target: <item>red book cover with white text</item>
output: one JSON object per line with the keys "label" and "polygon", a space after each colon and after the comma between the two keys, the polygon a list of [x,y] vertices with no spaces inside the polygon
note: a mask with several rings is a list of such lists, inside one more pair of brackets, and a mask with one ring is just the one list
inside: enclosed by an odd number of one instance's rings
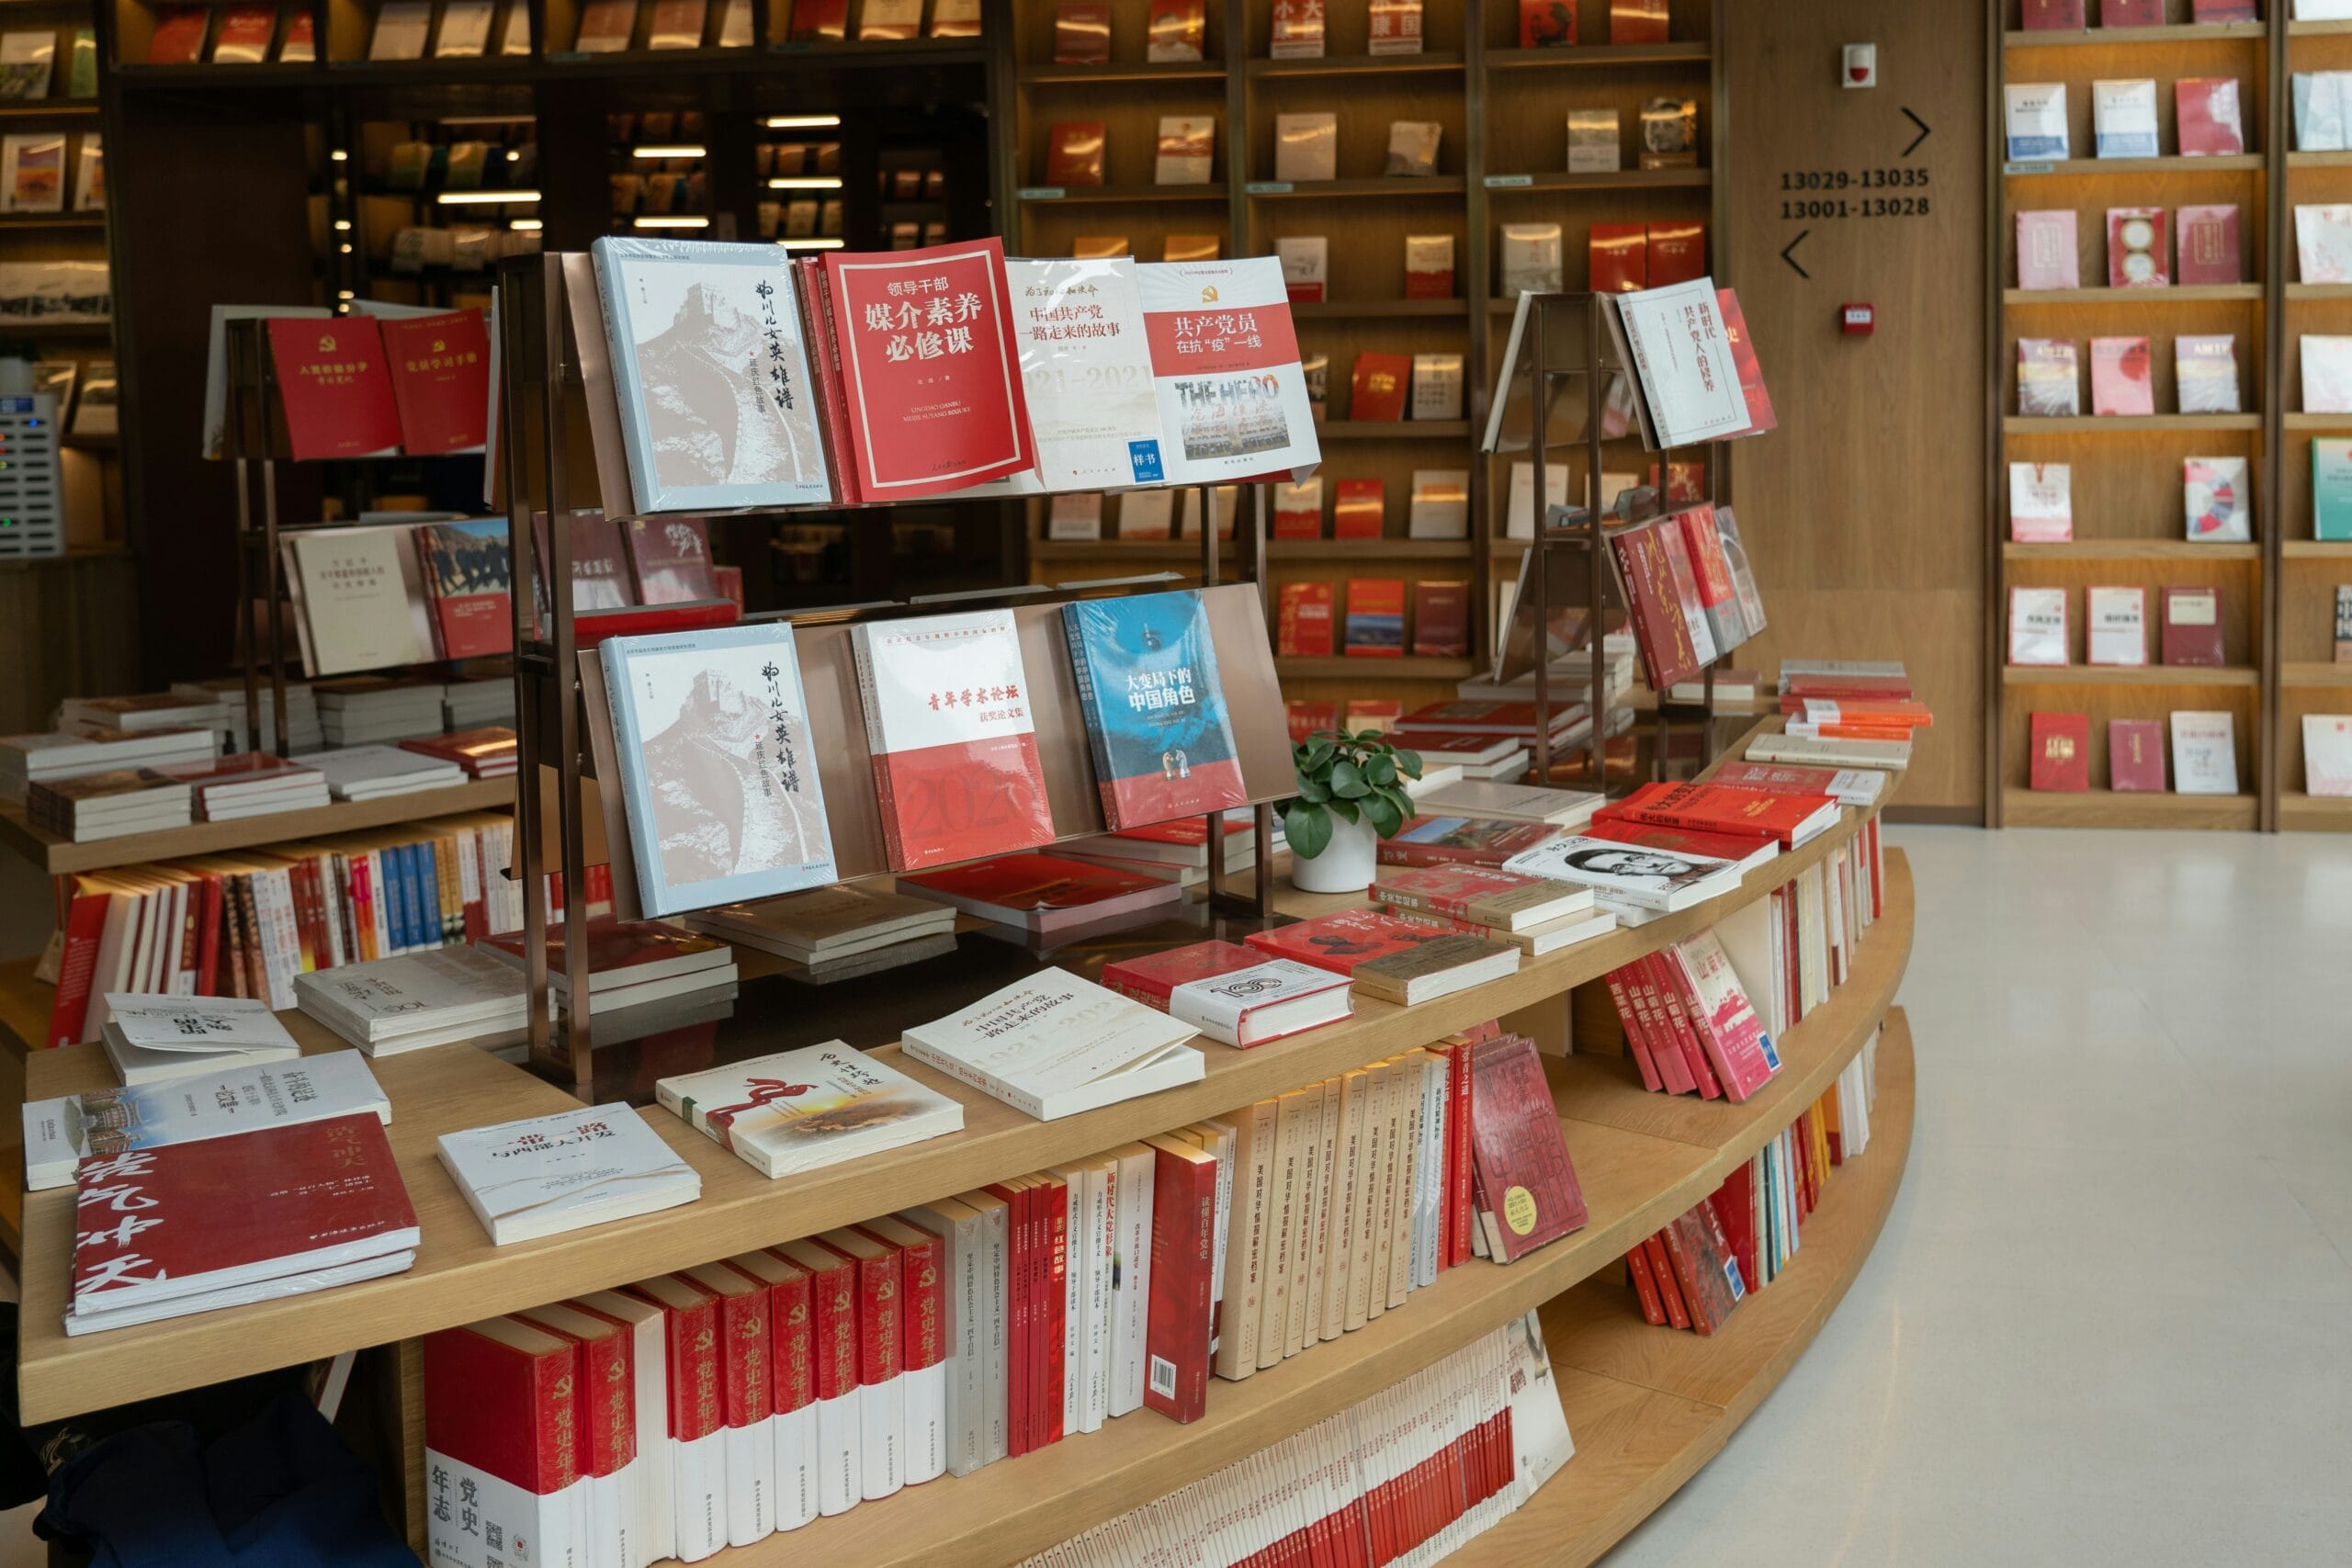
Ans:
{"label": "red book cover with white text", "polygon": [[266,322],[274,368],[283,403],[291,458],[302,460],[375,454],[398,449],[401,440],[401,425],[378,323],[372,316],[356,315],[333,318],[271,318]]}
{"label": "red book cover with white text", "polygon": [[699,518],[660,517],[630,519],[624,526],[624,537],[637,588],[637,603],[641,605],[693,603],[724,598],[718,588],[706,524]]}
{"label": "red book cover with white text", "polygon": [[859,1411],[863,1497],[871,1500],[897,1492],[904,1483],[904,1404],[898,1383],[903,1366],[900,1260],[899,1251],[854,1230],[828,1231],[815,1238],[821,1247],[853,1260],[856,1292],[856,1358],[861,1395]]}
{"label": "red book cover with white text", "polygon": [[1155,1156],[1149,1297],[1147,1320],[1145,1405],[1181,1424],[1198,1420],[1205,1412],[1205,1393],[1210,1369],[1217,1166],[1214,1155],[1165,1138],[1151,1140]]}
{"label": "red book cover with white text", "polygon": [[410,455],[446,454],[484,446],[489,407],[489,349],[484,311],[465,310],[430,316],[381,321],[380,334],[390,374],[403,450]]}
{"label": "red book cover with white text", "polygon": [[531,1543],[539,1562],[582,1561],[590,1546],[580,1528],[588,1511],[581,1505],[582,1408],[579,1348],[565,1337],[513,1318],[495,1318],[426,1335],[422,1353],[427,1472],[436,1478],[434,1494],[448,1506],[426,1507],[429,1561],[459,1568],[487,1568],[503,1556],[487,1548],[492,1538]]}
{"label": "red book cover with white text", "polygon": [[1561,830],[1554,825],[1499,818],[1482,818],[1453,816],[1416,816],[1402,825],[1395,835],[1378,840],[1377,858],[1382,865],[1427,865],[1460,861],[1498,868],[1514,855],[1556,838]]}
{"label": "red book cover with white text", "polygon": [[1760,434],[1777,428],[1777,419],[1761,370],[1754,343],[1735,289],[1725,286],[1717,290],[1718,304],[1725,338],[1732,350],[1735,367],[1751,423],[1742,436]]}
{"label": "red book cover with white text", "polygon": [[1771,839],[1788,850],[1837,821],[1835,799],[1824,795],[1788,795],[1694,783],[1645,784],[1623,800],[1604,806],[1595,813],[1596,820],[1621,820],[1747,839],[1753,841]]}
{"label": "red book cover with white text", "polygon": [[1410,951],[1432,941],[1451,941],[1453,934],[1435,926],[1400,919],[1368,908],[1350,908],[1246,936],[1249,945],[1272,956],[1288,959],[1340,974],[1351,974],[1366,962]]}
{"label": "red book cover with white text", "polygon": [[1737,863],[1758,853],[1762,840],[1757,836],[1721,833],[1634,821],[1619,818],[1597,818],[1583,830],[1582,837],[1607,840],[1668,853],[1699,855]]}
{"label": "red book cover with white text", "polygon": [[916,870],[1028,848],[1054,838],[1018,633],[1011,612],[986,611],[894,622],[863,623],[853,628],[854,649],[890,865],[895,870]]}
{"label": "red book cover with white text", "polygon": [[1562,1134],[1559,1117],[1533,1042],[1521,1035],[1507,1035],[1472,1046],[1473,1100],[1472,1133],[1480,1214],[1491,1258],[1507,1264],[1582,1226],[1589,1213]]}
{"label": "red book cover with white text", "polygon": [[2233,156],[2245,152],[2238,81],[2230,77],[2181,78],[2175,80],[2177,150],[2180,156]]}
{"label": "red book cover with white text", "polygon": [[1710,929],[1677,943],[1666,953],[1683,986],[1691,1025],[1724,1091],[1733,1101],[1742,1101],[1768,1083],[1781,1062],[1716,934]]}
{"label": "red book cover with white text", "polygon": [[418,1224],[380,1122],[372,1112],[257,1130],[237,1136],[85,1158],[76,1170],[79,1203],[74,1255],[73,1311],[77,1317],[396,1253],[416,1246]]}
{"label": "red book cover with white text", "polygon": [[873,254],[828,254],[823,265],[839,349],[858,491],[869,501],[903,500],[941,493],[1001,479],[1035,465],[1001,240],[992,237],[949,245]]}

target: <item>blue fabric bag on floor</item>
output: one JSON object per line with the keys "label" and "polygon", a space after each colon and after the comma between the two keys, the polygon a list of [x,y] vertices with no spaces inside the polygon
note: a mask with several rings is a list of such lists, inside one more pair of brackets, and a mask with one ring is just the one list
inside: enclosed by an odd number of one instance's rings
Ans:
{"label": "blue fabric bag on floor", "polygon": [[96,1568],[413,1568],[416,1561],[383,1516],[377,1480],[311,1404],[289,1391],[251,1419],[201,1450],[196,1428],[184,1422],[159,1423],[119,1432],[70,1459],[52,1475],[48,1505],[35,1525],[40,1534],[90,1553]]}

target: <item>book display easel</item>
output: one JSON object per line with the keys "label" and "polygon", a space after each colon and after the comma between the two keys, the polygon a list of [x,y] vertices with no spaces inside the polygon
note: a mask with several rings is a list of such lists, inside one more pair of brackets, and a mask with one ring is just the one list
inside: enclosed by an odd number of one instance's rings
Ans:
{"label": "book display easel", "polygon": [[[1988,382],[1994,408],[1987,559],[1987,825],[2302,829],[2352,826],[2346,800],[2304,793],[2303,716],[2344,710],[2348,668],[2332,661],[2336,584],[2352,547],[2323,536],[2312,446],[2352,431],[2352,415],[2306,410],[2306,344],[2352,329],[2352,285],[2305,280],[2297,235],[2303,213],[2352,197],[2340,151],[2301,151],[2294,80],[2352,66],[2346,23],[2290,19],[2288,5],[2266,4],[2253,19],[2198,20],[2216,8],[2166,0],[2159,25],[2046,29],[2008,0],[1989,8]],[[2171,768],[2159,787],[2111,790],[2110,721],[2165,721],[2181,712],[2227,716],[2233,737],[2236,794],[2178,794]],[[2029,415],[2019,401],[2020,343],[2053,339],[2088,351],[2090,398],[2072,415]],[[2083,632],[2093,588],[2142,590],[2147,662],[2138,666],[2089,663]],[[2086,715],[2088,790],[2030,789],[2034,715]],[[2020,539],[2010,502],[2017,464],[2068,466],[2072,536]],[[2219,659],[2164,662],[2157,635],[2167,590],[2217,589]],[[2009,658],[2013,592],[2019,588],[2064,595],[2068,662],[2022,666]],[[2153,80],[2154,156],[2086,156],[2098,147],[2095,96]],[[2007,96],[2034,84],[2065,88],[2065,153],[2010,145]],[[2233,339],[2231,409],[2183,401],[2177,367],[2184,340]],[[2098,344],[2118,333],[2143,341],[2145,365],[2120,378],[2143,387],[2154,412],[2102,413]],[[2185,482],[2184,463],[2216,458],[2219,491],[2244,513],[2247,533],[2196,538],[2202,491]],[[2202,106],[2215,83],[2233,83],[2243,151],[2211,153]],[[2183,231],[2204,209],[2234,209],[2225,247]],[[2073,245],[2024,237],[2049,214],[2072,222]],[[2133,249],[2132,216],[2153,216],[2154,243]]]}
{"label": "book display easel", "polygon": [[[1478,1564],[1589,1563],[1687,1480],[1789,1369],[1852,1280],[1892,1203],[1908,1152],[1913,1083],[1909,1033],[1892,1001],[1908,960],[1915,914],[1909,868],[1898,852],[1886,856],[1883,908],[1840,987],[1777,1040],[1782,1070],[1743,1104],[1663,1098],[1642,1089],[1634,1061],[1578,1015],[1577,1054],[1549,1063],[1551,1086],[1591,1214],[1585,1227],[1507,1268],[1476,1261],[1443,1274],[1408,1306],[1243,1382],[1214,1384],[1203,1418],[1179,1426],[1148,1413],[721,1554],[722,1565],[1011,1563],[1295,1433],[1539,1306],[1577,1454],[1512,1520],[1454,1559]],[[1408,1009],[1362,999],[1352,1019],[1246,1051],[1216,1051],[1198,1083],[1044,1123],[882,1047],[877,1056],[965,1106],[963,1132],[772,1181],[674,1117],[648,1121],[702,1179],[701,1199],[684,1207],[507,1247],[492,1247],[434,1153],[442,1133],[563,1110],[570,1096],[535,1075],[462,1044],[384,1057],[373,1066],[394,1112],[387,1131],[426,1241],[408,1272],[334,1291],[73,1338],[61,1332],[75,1198],[70,1188],[35,1192],[28,1206],[19,1397],[26,1420],[43,1421],[403,1337],[369,1356],[354,1384],[378,1393],[390,1481],[420,1546],[430,1494],[424,1467],[418,1335],[669,1270],[964,1190],[1251,1101],[1494,1016],[1559,1036],[1567,995],[1716,922],[1856,845],[1873,815],[1848,808],[1836,827],[1754,871],[1722,897],[1523,964],[1518,974]],[[1875,1032],[1879,1040],[1878,1149],[1831,1185],[1786,1273],[1707,1339],[1645,1329],[1613,1267],[1629,1247],[1704,1197],[1832,1084]],[[41,1098],[96,1088],[111,1076],[96,1046],[40,1054],[28,1089]],[[307,1016],[285,1015],[307,1052],[342,1044]],[[1283,914],[1317,914],[1350,900],[1283,893]]]}
{"label": "book display easel", "polygon": [[[1117,237],[1141,259],[1158,259],[1165,244],[1216,243],[1227,256],[1273,254],[1281,241],[1319,235],[1329,243],[1322,298],[1295,304],[1302,351],[1326,360],[1328,386],[1320,537],[1272,539],[1270,599],[1290,583],[1329,584],[1342,625],[1351,580],[1400,579],[1407,606],[1421,582],[1464,583],[1469,603],[1467,650],[1460,655],[1415,655],[1390,658],[1280,657],[1286,696],[1329,700],[1376,693],[1412,706],[1445,697],[1489,662],[1498,592],[1515,579],[1527,542],[1507,532],[1509,463],[1479,457],[1476,439],[1516,297],[1498,277],[1505,225],[1558,223],[1561,288],[1591,288],[1587,231],[1595,224],[1702,226],[1722,282],[1728,140],[1721,46],[1728,8],[1715,0],[1673,0],[1664,42],[1611,41],[1610,6],[1584,5],[1575,46],[1522,48],[1521,7],[1497,0],[1430,0],[1420,8],[1418,52],[1371,38],[1366,8],[1329,7],[1311,53],[1274,57],[1272,0],[1208,0],[1199,60],[1149,60],[1146,0],[1114,0],[1106,62],[1057,64],[1053,0],[1015,0],[1012,133],[1000,149],[1000,186],[1018,199],[1003,229],[1009,253],[1062,255],[1082,242]],[[1464,391],[1461,419],[1354,420],[1350,393],[1359,355],[1459,355]],[[1054,538],[1041,505],[1029,525],[1033,581],[1191,558],[1192,541],[1120,538],[1115,498],[1106,498],[1099,540]],[[1698,149],[1692,166],[1639,167],[1643,105],[1664,96],[1697,105]],[[1417,470],[1466,473],[1468,524],[1460,538],[1412,537],[1408,513]],[[1174,116],[1215,121],[1207,184],[1153,184],[1161,122]],[[1332,178],[1280,178],[1279,121],[1325,112],[1337,118]],[[1566,120],[1570,110],[1611,110],[1624,140],[1614,173],[1566,173]],[[1055,184],[1046,166],[1057,127],[1100,121],[1105,130],[1101,185]],[[1434,174],[1384,175],[1392,123],[1441,126]],[[1383,515],[1377,536],[1339,536],[1334,508],[1341,480],[1378,480]],[[1419,235],[1451,244],[1450,274],[1429,298],[1407,273],[1407,239]],[[1637,468],[1636,448],[1611,441],[1611,468]]]}

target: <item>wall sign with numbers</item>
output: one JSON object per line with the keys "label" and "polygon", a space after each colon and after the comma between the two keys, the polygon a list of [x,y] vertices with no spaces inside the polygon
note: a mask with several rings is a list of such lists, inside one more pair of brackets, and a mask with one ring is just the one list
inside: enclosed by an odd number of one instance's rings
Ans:
{"label": "wall sign with numbers", "polygon": [[1831,220],[1848,219],[1929,217],[1931,173],[1927,168],[1892,166],[1869,168],[1784,171],[1780,175],[1783,220]]}

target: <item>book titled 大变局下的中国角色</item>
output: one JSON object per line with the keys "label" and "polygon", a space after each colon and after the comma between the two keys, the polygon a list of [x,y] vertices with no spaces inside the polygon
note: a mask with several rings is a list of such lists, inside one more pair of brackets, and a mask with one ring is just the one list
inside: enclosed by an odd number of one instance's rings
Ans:
{"label": "book titled \u5927\u53d8\u5c40\u4e0b\u7684\u4e2d\u56fd\u89d2\u8272", "polygon": [[1063,606],[1064,628],[1081,701],[1106,827],[1119,829],[1223,810],[1247,799],[1204,596],[1196,590],[1078,601]]}

